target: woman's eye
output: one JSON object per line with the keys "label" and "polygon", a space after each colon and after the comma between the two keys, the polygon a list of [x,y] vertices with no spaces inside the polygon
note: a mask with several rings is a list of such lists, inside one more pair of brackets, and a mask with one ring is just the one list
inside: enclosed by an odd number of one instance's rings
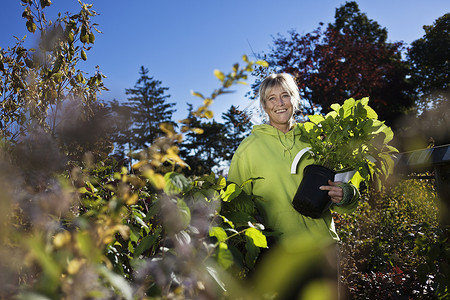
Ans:
{"label": "woman's eye", "polygon": [[289,94],[285,94],[281,97],[285,98],[289,98],[291,96]]}

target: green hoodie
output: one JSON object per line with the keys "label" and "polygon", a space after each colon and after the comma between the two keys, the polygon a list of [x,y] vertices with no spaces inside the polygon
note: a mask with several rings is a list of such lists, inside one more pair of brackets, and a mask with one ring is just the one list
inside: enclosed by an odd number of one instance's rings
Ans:
{"label": "green hoodie", "polygon": [[[270,125],[263,125],[255,125],[250,135],[241,143],[233,157],[228,176],[228,180],[237,184],[241,184],[249,178],[264,177],[244,186],[245,192],[262,197],[257,203],[265,221],[265,225],[275,231],[282,233],[282,238],[309,233],[316,237],[327,236],[339,241],[330,210],[326,211],[322,218],[316,219],[302,215],[296,211],[292,205],[292,200],[302,179],[305,166],[313,163],[312,159],[305,155],[299,163],[296,174],[291,174],[291,165],[296,153],[310,145],[300,140],[300,131],[297,125],[290,131],[285,134]],[[340,206],[332,205],[330,209],[342,213],[348,213],[355,210],[359,194],[356,192],[346,204]]]}

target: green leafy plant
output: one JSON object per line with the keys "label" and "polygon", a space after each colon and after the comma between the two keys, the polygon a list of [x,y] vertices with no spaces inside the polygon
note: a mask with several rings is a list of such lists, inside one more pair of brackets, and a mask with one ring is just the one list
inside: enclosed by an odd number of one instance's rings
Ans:
{"label": "green leafy plant", "polygon": [[310,121],[300,125],[302,139],[310,144],[310,152],[315,163],[328,168],[336,172],[355,170],[356,174],[352,177],[352,182],[357,185],[364,180],[368,181],[377,174],[376,178],[385,177],[393,171],[394,161],[392,154],[399,152],[396,148],[386,144],[393,139],[393,133],[390,127],[386,126],[383,121],[378,120],[378,114],[368,105],[369,97],[358,100],[351,98],[346,100],[343,105],[335,104],[331,105],[332,111],[326,115],[308,115]]}

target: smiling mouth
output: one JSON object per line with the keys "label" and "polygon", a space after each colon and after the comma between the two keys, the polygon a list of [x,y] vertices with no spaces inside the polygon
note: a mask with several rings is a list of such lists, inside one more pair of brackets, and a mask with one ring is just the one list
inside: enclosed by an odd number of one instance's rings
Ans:
{"label": "smiling mouth", "polygon": [[287,109],[279,109],[281,110],[276,110],[275,113],[282,113],[287,111]]}

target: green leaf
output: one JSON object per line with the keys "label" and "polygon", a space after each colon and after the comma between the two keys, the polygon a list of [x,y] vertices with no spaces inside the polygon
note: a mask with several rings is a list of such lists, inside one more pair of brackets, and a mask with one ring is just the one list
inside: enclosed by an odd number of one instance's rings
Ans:
{"label": "green leaf", "polygon": [[99,268],[99,273],[118,291],[119,291],[122,296],[127,300],[132,300],[133,298],[133,291],[130,285],[129,284],[122,275],[117,274],[103,266],[102,266],[100,267]]}
{"label": "green leaf", "polygon": [[382,132],[385,134],[384,143],[385,144],[392,140],[394,135],[394,134],[391,128],[386,126],[382,126]]}
{"label": "green leaf", "polygon": [[324,120],[324,117],[321,115],[309,115],[308,117],[310,121],[311,122],[315,124],[318,124]]}
{"label": "green leaf", "polygon": [[134,242],[138,242],[138,241],[140,237],[139,231],[133,226],[130,226],[129,224],[130,230],[130,241]]}
{"label": "green leaf", "polygon": [[221,266],[225,269],[227,269],[233,265],[234,263],[233,255],[232,254],[228,248],[227,244],[221,242],[217,250],[217,260],[220,266]]}
{"label": "green leaf", "polygon": [[354,98],[350,98],[346,100],[345,99],[343,106],[344,110],[346,111],[350,109],[351,110],[355,105],[355,100]]}
{"label": "green leaf", "polygon": [[85,231],[81,231],[76,234],[77,246],[80,251],[85,257],[89,257],[92,261],[98,262],[101,261],[101,256],[102,256],[100,248],[96,247],[94,241],[93,242],[91,235],[87,232]]}
{"label": "green leaf", "polygon": [[181,218],[182,223],[183,221],[183,228],[185,228],[190,224],[191,218],[191,212],[189,208],[183,199],[177,199],[177,205]]}
{"label": "green leaf", "polygon": [[257,228],[250,227],[245,231],[245,235],[252,239],[254,244],[258,247],[265,248],[267,247],[267,240],[260,230],[256,229]]}
{"label": "green leaf", "polygon": [[341,106],[339,104],[335,103],[336,104],[333,104],[330,106],[332,110],[337,111],[335,112],[339,111],[339,110]]}
{"label": "green leaf", "polygon": [[377,114],[371,107],[367,106],[366,108],[367,112],[367,117],[370,119],[378,119],[378,115]]}
{"label": "green leaf", "polygon": [[369,97],[365,97],[361,99],[360,100],[361,104],[365,106],[367,106],[369,101]]}
{"label": "green leaf", "polygon": [[249,214],[245,212],[241,211],[231,213],[228,217],[230,221],[231,220],[236,227],[248,226],[248,223],[251,222],[253,223],[256,222],[255,218],[253,217]]}
{"label": "green leaf", "polygon": [[218,242],[222,242],[226,240],[228,237],[224,229],[220,227],[216,226],[214,226],[210,228],[209,233],[210,236],[215,237],[217,238]]}
{"label": "green leaf", "polygon": [[227,186],[226,190],[221,192],[221,197],[224,202],[227,202],[232,200],[238,196],[242,191],[242,189],[238,186],[236,184],[232,183]]}
{"label": "green leaf", "polygon": [[217,190],[222,190],[226,185],[226,181],[225,177],[221,176],[219,176],[219,177],[216,184],[213,185],[213,188]]}
{"label": "green leaf", "polygon": [[315,128],[316,125],[314,123],[310,122],[306,122],[304,123],[303,124],[303,128],[307,131],[305,132],[309,132],[314,128]]}
{"label": "green leaf", "polygon": [[264,179],[263,177],[252,177],[254,178],[250,178],[243,182],[240,186],[241,189],[246,185],[252,182],[257,180]]}
{"label": "green leaf", "polygon": [[246,263],[249,267],[253,267],[260,252],[259,248],[256,246],[251,238],[247,237],[245,245],[245,248],[247,251],[245,255],[245,259]]}
{"label": "green leaf", "polygon": [[31,292],[23,292],[25,293],[20,293],[20,294],[17,299],[20,300],[50,300],[53,298],[49,298],[43,295]]}
{"label": "green leaf", "polygon": [[222,215],[218,215],[222,220],[224,223],[229,225],[230,227],[230,228],[234,229],[235,227],[234,223],[230,220],[226,218],[226,217]]}
{"label": "green leaf", "polygon": [[161,229],[158,229],[153,235],[149,235],[143,238],[139,244],[135,249],[133,256],[135,258],[139,257],[143,252],[149,249],[154,245],[159,236],[159,234],[161,231]]}
{"label": "green leaf", "polygon": [[179,194],[188,189],[191,185],[190,181],[182,174],[175,172],[169,172],[164,175],[165,184],[164,188],[164,192],[169,195]]}

